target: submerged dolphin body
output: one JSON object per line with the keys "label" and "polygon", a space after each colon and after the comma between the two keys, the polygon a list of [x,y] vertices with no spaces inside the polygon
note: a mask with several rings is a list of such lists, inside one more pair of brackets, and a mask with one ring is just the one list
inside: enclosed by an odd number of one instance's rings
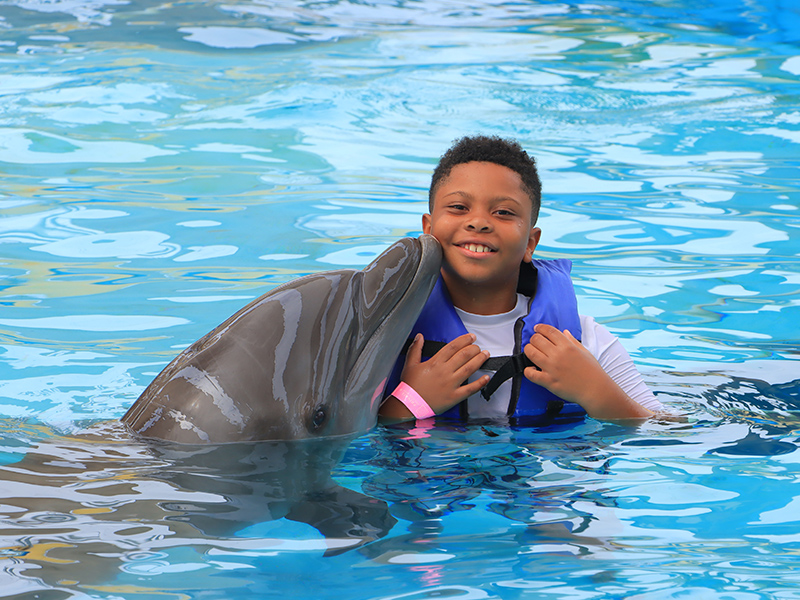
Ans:
{"label": "submerged dolphin body", "polygon": [[[21,456],[20,461],[0,463],[0,484],[4,513],[0,526],[4,558],[14,561],[15,575],[11,596],[33,598],[37,590],[42,598],[85,597],[85,589],[146,591],[178,589],[185,596],[215,588],[231,562],[219,557],[239,554],[239,567],[287,551],[302,551],[303,557],[322,552],[328,557],[366,546],[387,535],[396,523],[387,503],[339,485],[330,474],[348,448],[352,436],[282,441],[268,441],[215,444],[187,444],[137,438],[118,422],[99,422],[78,434],[66,435],[43,425],[21,428],[11,419],[0,419],[0,425],[14,449],[3,457]],[[192,571],[191,578],[176,581],[174,566],[203,563],[209,568]],[[59,543],[64,519],[71,522],[70,543]],[[320,533],[291,526],[288,521],[306,523]]]}
{"label": "submerged dolphin body", "polygon": [[185,443],[217,443],[262,440],[286,440],[345,435],[362,432],[375,425],[384,382],[439,274],[442,250],[433,236],[423,235],[418,238],[404,238],[390,247],[363,270],[337,270],[310,275],[282,285],[252,302],[177,356],[151,383],[121,420],[141,436]]}

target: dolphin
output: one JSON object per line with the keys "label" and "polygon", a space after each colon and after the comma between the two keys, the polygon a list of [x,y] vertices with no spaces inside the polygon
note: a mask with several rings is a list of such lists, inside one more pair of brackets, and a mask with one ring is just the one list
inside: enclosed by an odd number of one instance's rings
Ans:
{"label": "dolphin", "polygon": [[434,237],[424,234],[418,238],[404,238],[395,243],[362,270],[336,270],[304,276],[280,286],[251,302],[177,356],[149,385],[121,420],[133,431],[143,437],[190,444],[291,440],[358,434],[374,426],[387,377],[439,275],[442,249]]}

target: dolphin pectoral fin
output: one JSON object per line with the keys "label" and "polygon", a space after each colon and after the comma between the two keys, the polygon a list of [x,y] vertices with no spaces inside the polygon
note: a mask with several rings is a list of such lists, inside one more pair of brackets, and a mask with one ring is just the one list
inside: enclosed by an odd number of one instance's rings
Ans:
{"label": "dolphin pectoral fin", "polygon": [[334,486],[325,490],[311,494],[294,504],[285,516],[287,519],[308,524],[315,528],[327,538],[346,539],[353,540],[354,544],[327,550],[324,556],[333,556],[363,545],[385,536],[398,521],[390,514],[387,502],[379,500],[340,486]]}

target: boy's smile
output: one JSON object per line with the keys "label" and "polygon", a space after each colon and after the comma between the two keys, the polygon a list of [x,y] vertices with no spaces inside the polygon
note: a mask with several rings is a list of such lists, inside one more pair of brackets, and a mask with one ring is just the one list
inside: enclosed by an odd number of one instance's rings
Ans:
{"label": "boy's smile", "polygon": [[454,304],[466,311],[481,314],[498,314],[512,309],[516,302],[516,291],[520,262],[529,260],[539,240],[541,230],[531,225],[532,201],[524,188],[519,174],[508,168],[494,163],[474,161],[455,165],[435,190],[432,213],[423,216],[423,232],[433,234],[442,245],[443,259],[442,275]]}

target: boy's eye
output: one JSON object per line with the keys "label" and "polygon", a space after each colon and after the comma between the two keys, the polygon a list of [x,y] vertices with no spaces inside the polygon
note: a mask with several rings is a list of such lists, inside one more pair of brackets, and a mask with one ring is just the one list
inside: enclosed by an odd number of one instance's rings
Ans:
{"label": "boy's eye", "polygon": [[512,211],[504,209],[499,209],[496,213],[500,216],[515,216],[515,213]]}

